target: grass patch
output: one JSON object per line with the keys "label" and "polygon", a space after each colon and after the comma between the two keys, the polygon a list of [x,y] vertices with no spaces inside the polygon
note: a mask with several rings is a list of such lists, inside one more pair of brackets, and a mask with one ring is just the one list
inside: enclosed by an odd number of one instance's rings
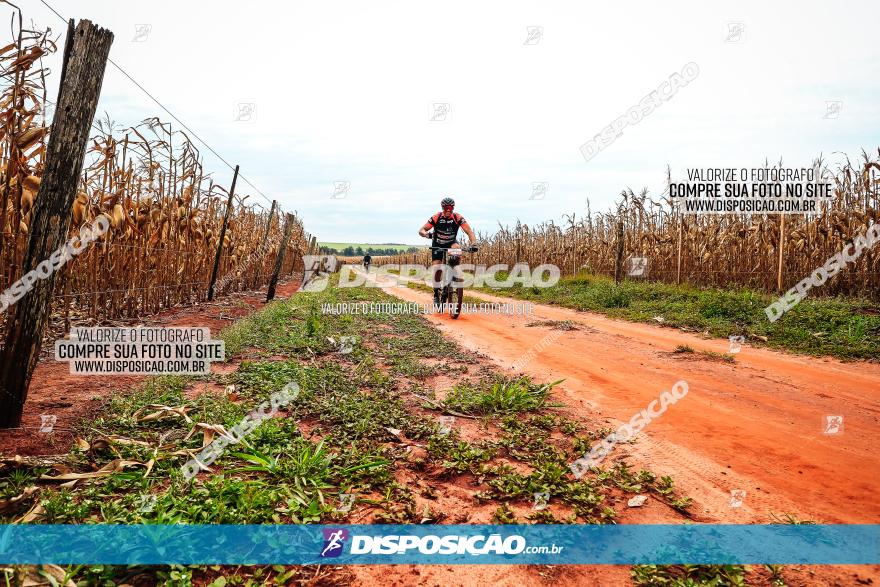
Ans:
{"label": "grass patch", "polygon": [[481,415],[506,414],[536,410],[543,407],[552,388],[562,381],[546,384],[534,384],[529,377],[510,378],[501,376],[479,382],[476,386],[464,384],[456,385],[443,402],[446,407],[466,414]]}
{"label": "grass patch", "polygon": [[638,586],[692,587],[700,585],[723,586],[740,586],[745,585],[745,567],[741,565],[673,565],[669,566],[651,565],[634,566],[630,574],[634,584]]}

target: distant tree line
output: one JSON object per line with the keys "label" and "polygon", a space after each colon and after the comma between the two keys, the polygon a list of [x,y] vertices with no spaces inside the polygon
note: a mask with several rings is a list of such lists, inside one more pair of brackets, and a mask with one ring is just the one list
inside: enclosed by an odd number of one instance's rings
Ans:
{"label": "distant tree line", "polygon": [[350,245],[340,250],[332,247],[321,247],[321,252],[325,254],[348,256],[362,256],[366,254],[373,256],[392,255],[404,253],[414,253],[419,251],[418,247],[412,246],[404,250],[398,247],[390,247],[386,248],[370,246],[365,249],[361,246],[354,247]]}

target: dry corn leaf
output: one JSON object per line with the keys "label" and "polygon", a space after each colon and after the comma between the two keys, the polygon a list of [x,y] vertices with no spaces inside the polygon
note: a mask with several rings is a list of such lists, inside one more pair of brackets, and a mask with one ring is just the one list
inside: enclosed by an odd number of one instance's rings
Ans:
{"label": "dry corn leaf", "polygon": [[152,446],[149,442],[132,439],[118,435],[104,435],[92,441],[91,447],[94,449],[107,448],[114,444],[142,446],[148,447]]}
{"label": "dry corn leaf", "polygon": [[[174,407],[158,404],[149,404],[136,411],[132,416],[137,421],[156,421],[166,417],[175,415],[183,418],[188,423],[192,423],[192,419],[188,417],[186,413],[191,407],[185,406]],[[142,417],[141,413],[146,410],[156,410]]]}
{"label": "dry corn leaf", "polygon": [[88,479],[104,477],[123,470],[127,467],[134,466],[147,466],[146,463],[121,459],[116,459],[101,467],[98,471],[82,473],[65,473],[57,476],[43,475],[38,479],[49,481],[66,481],[84,479]]}
{"label": "dry corn leaf", "polygon": [[17,519],[12,522],[13,524],[24,523],[29,523],[34,521],[38,519],[45,511],[45,510],[40,502],[36,502],[24,515]]}
{"label": "dry corn leaf", "polygon": [[72,579],[68,578],[68,574],[65,569],[56,565],[46,564],[36,566],[27,566],[19,567],[17,572],[19,584],[23,587],[76,587],[76,583]]}
{"label": "dry corn leaf", "polygon": [[227,430],[222,425],[202,423],[198,422],[182,440],[187,440],[194,434],[197,429],[201,429],[203,434],[202,447],[209,445],[214,439],[215,435],[219,435],[224,437],[231,438]]}
{"label": "dry corn leaf", "polygon": [[7,514],[13,511],[19,507],[21,503],[37,492],[39,488],[36,486],[29,486],[23,490],[23,492],[17,496],[6,499],[0,499],[0,514]]}

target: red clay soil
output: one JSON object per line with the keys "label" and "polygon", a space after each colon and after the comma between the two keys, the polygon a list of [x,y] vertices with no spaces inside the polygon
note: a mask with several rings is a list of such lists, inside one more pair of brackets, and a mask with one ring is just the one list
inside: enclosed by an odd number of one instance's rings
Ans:
{"label": "red clay soil", "polygon": [[[770,523],[786,514],[821,523],[880,524],[880,504],[876,492],[880,471],[875,444],[880,425],[880,364],[795,355],[744,345],[732,364],[699,354],[699,350],[728,353],[729,341],[705,338],[671,328],[612,320],[600,315],[535,304],[531,317],[480,314],[462,315],[457,321],[443,315],[428,317],[448,336],[466,348],[488,355],[495,364],[507,370],[519,361],[518,369],[542,381],[565,380],[555,390],[555,399],[567,405],[575,417],[617,428],[682,378],[688,383],[689,393],[643,429],[635,444],[619,446],[607,457],[612,461],[626,454],[630,463],[673,477],[680,492],[694,499],[693,521],[708,523]],[[807,585],[854,585],[880,582],[880,567],[811,567],[799,567],[797,575]],[[479,569],[467,567],[468,585],[510,584],[504,568]],[[429,293],[394,286],[385,291],[410,302],[429,302]],[[526,324],[542,320],[572,321],[579,330],[564,331]],[[621,523],[666,523],[646,508]],[[824,434],[825,416],[843,415],[843,430],[836,434]],[[411,578],[420,584],[432,584],[440,568],[432,567]],[[623,578],[606,566],[599,584],[624,584]],[[552,581],[564,584],[593,583],[580,572],[573,582],[563,573]],[[526,303],[469,291],[477,298],[506,303]],[[731,490],[746,491],[740,507],[731,506]],[[690,345],[697,353],[672,353],[677,345]],[[373,571],[364,569],[357,573],[365,585]],[[446,578],[456,576],[450,568]]]}
{"label": "red clay soil", "polygon": [[[112,377],[76,376],[69,373],[69,363],[55,361],[51,351],[44,353],[34,373],[25,406],[23,419],[20,429],[0,430],[0,455],[12,456],[16,454],[27,456],[67,453],[75,436],[73,426],[94,413],[114,392],[127,390],[144,380],[145,376],[118,376]],[[149,326],[194,326],[210,328],[212,336],[238,319],[258,311],[265,305],[265,288],[259,291],[237,293],[189,306],[179,306],[140,320],[133,320],[129,323]],[[279,283],[275,299],[281,299],[292,295],[299,287],[299,278]],[[52,433],[40,433],[41,415],[53,415],[57,417]]]}

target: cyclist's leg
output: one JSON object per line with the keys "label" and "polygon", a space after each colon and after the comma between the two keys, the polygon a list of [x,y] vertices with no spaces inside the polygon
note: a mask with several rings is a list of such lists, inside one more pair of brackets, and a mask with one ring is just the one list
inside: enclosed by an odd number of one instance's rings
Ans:
{"label": "cyclist's leg", "polygon": [[[450,292],[447,300],[450,305],[450,312],[453,318],[457,318],[460,313],[463,300],[463,278],[462,271],[460,267],[461,260],[461,256],[451,256],[448,262],[451,269],[450,281]],[[450,247],[456,249],[462,249],[461,245],[456,242]]]}
{"label": "cyclist's leg", "polygon": [[434,304],[435,306],[439,306],[441,302],[442,282],[442,264],[445,251],[439,248],[431,248],[432,266],[432,271],[431,273],[433,282]]}

